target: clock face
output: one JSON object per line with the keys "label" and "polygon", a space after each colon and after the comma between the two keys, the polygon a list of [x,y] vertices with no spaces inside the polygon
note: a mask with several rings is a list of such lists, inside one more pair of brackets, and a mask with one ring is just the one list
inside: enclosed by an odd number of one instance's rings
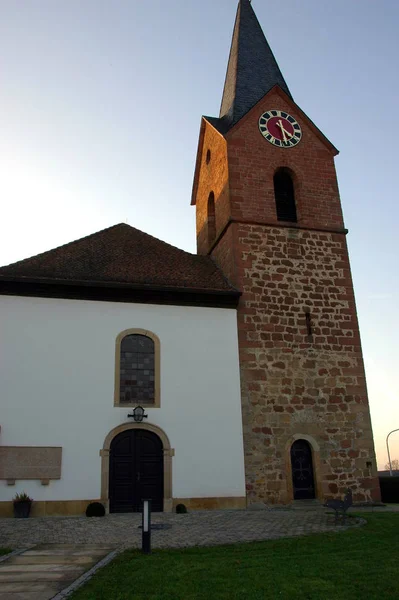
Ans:
{"label": "clock face", "polygon": [[278,147],[287,148],[295,146],[301,140],[302,134],[301,128],[295,119],[286,112],[277,110],[269,110],[261,115],[259,122],[259,128],[261,133],[269,142]]}

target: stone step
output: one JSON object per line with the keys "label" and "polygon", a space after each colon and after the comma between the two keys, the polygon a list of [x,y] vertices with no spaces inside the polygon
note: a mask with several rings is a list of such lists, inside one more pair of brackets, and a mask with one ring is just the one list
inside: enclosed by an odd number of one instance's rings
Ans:
{"label": "stone step", "polygon": [[294,501],[291,505],[292,510],[326,510],[323,506],[320,501],[312,499],[313,500],[298,500]]}
{"label": "stone step", "polygon": [[115,548],[102,549],[80,550],[68,550],[59,546],[51,550],[32,550],[24,552],[24,556],[89,556],[87,555],[98,557],[104,556],[113,550]]}
{"label": "stone step", "polygon": [[13,557],[0,564],[0,600],[50,600],[60,591],[64,589],[115,548],[110,546],[90,544],[42,544]]}
{"label": "stone step", "polygon": [[1,593],[17,593],[30,592],[34,593],[45,592],[52,592],[54,595],[60,591],[65,585],[60,585],[43,582],[19,582],[2,583],[1,588]]}
{"label": "stone step", "polygon": [[11,564],[7,561],[0,564],[0,575],[4,573],[24,573],[55,572],[67,572],[80,573],[86,569],[75,565],[67,564]]}
{"label": "stone step", "polygon": [[71,572],[56,572],[20,573],[22,572],[14,573],[0,573],[0,590],[3,583],[10,582],[32,582],[57,581],[69,581],[73,579],[71,576]]}
{"label": "stone step", "polygon": [[87,551],[96,550],[106,550],[113,546],[110,544],[88,544],[84,543],[80,544],[76,543],[72,544],[66,543],[42,543],[26,551],[29,552],[39,550],[53,550],[59,548],[69,550],[89,550]]}
{"label": "stone step", "polygon": [[20,592],[0,592],[0,600],[51,600],[57,592],[53,592],[50,588],[49,590],[45,590],[38,592],[26,592],[28,591]]}
{"label": "stone step", "polygon": [[44,564],[48,565],[57,564],[89,565],[93,563],[98,562],[99,556],[95,556],[95,557],[87,555],[82,556],[46,555],[33,556],[19,555],[21,556],[16,556],[7,560],[7,564],[20,564],[27,565]]}

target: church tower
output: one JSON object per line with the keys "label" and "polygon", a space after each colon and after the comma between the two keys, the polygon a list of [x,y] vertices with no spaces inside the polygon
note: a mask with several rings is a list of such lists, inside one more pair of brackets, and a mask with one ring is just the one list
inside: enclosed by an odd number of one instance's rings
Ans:
{"label": "church tower", "polygon": [[238,324],[247,502],[289,503],[297,499],[320,499],[341,495],[350,487],[355,501],[380,500],[373,439],[355,301],[334,161],[338,151],[295,102],[262,31],[249,0],[239,1],[219,118],[202,117],[192,199],[196,212],[198,254],[210,254],[227,278],[242,292],[238,309]]}

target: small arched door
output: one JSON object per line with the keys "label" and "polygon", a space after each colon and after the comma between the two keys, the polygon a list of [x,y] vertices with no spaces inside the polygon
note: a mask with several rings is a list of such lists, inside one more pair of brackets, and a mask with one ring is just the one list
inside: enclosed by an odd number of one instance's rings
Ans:
{"label": "small arched door", "polygon": [[307,499],[314,499],[315,497],[314,473],[313,468],[312,451],[310,445],[306,440],[301,439],[295,441],[291,447],[291,460],[294,500]]}
{"label": "small arched door", "polygon": [[141,429],[130,429],[117,435],[112,441],[110,447],[109,499],[110,505],[110,512],[141,512],[142,499],[152,499],[152,511],[163,512],[163,448],[162,441],[155,433]]}

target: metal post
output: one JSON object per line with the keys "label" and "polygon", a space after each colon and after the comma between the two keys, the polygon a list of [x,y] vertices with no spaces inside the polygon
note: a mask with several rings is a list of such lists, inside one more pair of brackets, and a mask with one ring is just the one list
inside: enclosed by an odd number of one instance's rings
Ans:
{"label": "metal post", "polygon": [[389,436],[393,433],[397,431],[399,431],[399,429],[395,429],[388,433],[387,437],[386,438],[386,443],[388,456],[389,464],[390,475],[392,478],[393,474],[392,471],[392,467],[390,455],[388,440]]}
{"label": "metal post", "polygon": [[142,552],[146,554],[151,554],[151,501],[152,500],[148,499],[143,500],[142,525]]}

